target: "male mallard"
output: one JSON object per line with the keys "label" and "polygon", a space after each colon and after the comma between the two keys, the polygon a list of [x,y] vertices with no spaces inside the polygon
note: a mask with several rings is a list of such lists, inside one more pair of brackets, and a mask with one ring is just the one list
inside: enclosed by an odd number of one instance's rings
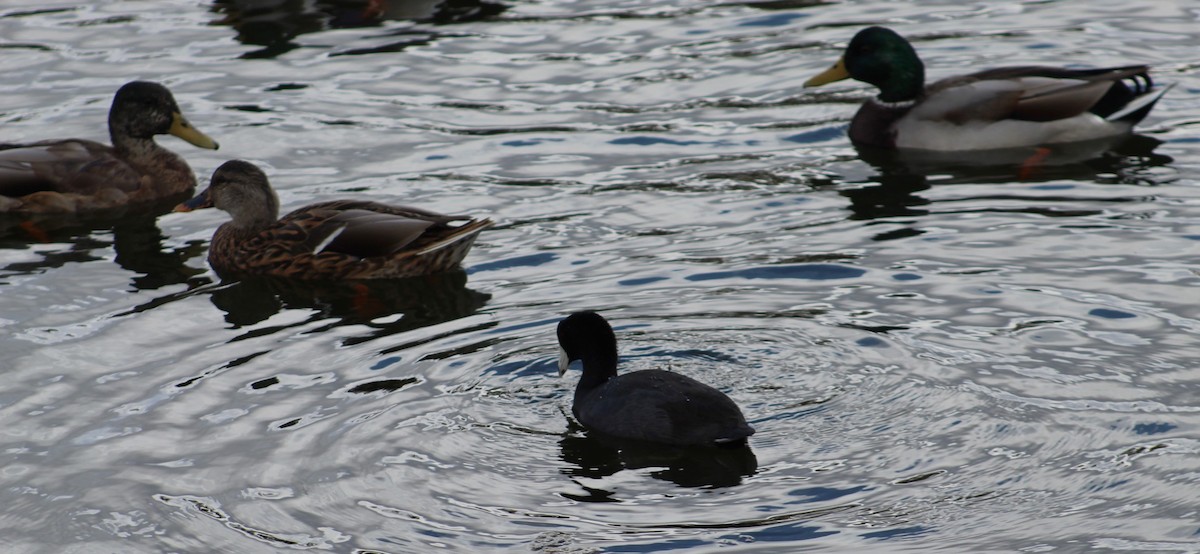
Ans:
{"label": "male mallard", "polygon": [[[177,206],[175,212],[214,207],[229,212],[233,220],[220,226],[213,236],[208,258],[213,268],[220,273],[269,275],[312,280],[395,278],[437,273],[458,267],[480,231],[492,224],[490,220],[440,214],[409,207],[387,205],[369,201],[339,200],[307,205],[278,220],[279,201],[264,173],[256,165],[240,160],[231,160],[221,165],[213,174],[209,187],[194,198]],[[466,222],[455,227],[448,224],[457,221]]]}
{"label": "male mallard", "polygon": [[830,69],[806,81],[805,88],[851,78],[877,86],[881,93],[863,104],[850,123],[849,136],[853,143],[889,149],[917,149],[945,151],[999,149],[1094,140],[1127,133],[1148,113],[1167,88],[1155,88],[1144,65],[1079,70],[1042,66],[1004,67],[943,79],[926,86],[923,64],[909,42],[889,28],[870,27],[857,32],[840,60]]}
{"label": "male mallard", "polygon": [[104,210],[134,203],[142,203],[189,194],[197,184],[194,175],[184,159],[155,143],[153,135],[172,134],[202,148],[218,149],[217,143],[191,126],[181,113],[170,91],[158,83],[135,81],[122,86],[115,95],[109,114],[109,130],[112,146],[81,139],[48,140],[29,144],[0,144],[0,213],[79,213]]}

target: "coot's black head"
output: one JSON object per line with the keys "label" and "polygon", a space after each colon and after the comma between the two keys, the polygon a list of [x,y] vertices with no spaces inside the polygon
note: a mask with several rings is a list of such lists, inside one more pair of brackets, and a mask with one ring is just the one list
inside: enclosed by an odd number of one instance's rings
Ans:
{"label": "coot's black head", "polygon": [[617,354],[616,339],[612,328],[603,317],[593,311],[580,311],[572,314],[560,322],[557,328],[557,334],[560,347],[559,366],[559,375],[563,375],[572,361],[584,360],[584,370],[587,374],[590,368],[598,368],[602,371],[615,373]]}

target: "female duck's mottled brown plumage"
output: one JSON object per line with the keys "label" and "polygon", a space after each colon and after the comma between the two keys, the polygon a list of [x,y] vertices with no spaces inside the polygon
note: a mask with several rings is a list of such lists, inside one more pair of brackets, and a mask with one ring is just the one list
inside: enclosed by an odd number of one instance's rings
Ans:
{"label": "female duck's mottled brown plumage", "polygon": [[440,214],[410,207],[394,206],[369,201],[339,200],[308,205],[278,219],[278,200],[265,175],[259,168],[245,161],[231,160],[214,171],[209,187],[196,197],[176,207],[176,211],[215,207],[230,213],[233,220],[219,227],[212,240],[208,260],[218,273],[268,275],[311,280],[397,278],[442,272],[458,267],[480,231],[492,224],[490,220]]}
{"label": "female duck's mottled brown plumage", "polygon": [[48,140],[29,144],[0,144],[0,213],[36,214],[45,213],[83,213],[101,211],[131,204],[147,203],[188,194],[194,189],[197,180],[184,159],[155,143],[153,135],[172,134],[202,148],[217,149],[217,143],[192,127],[182,115],[170,91],[158,83],[134,81],[122,86],[115,95],[109,115],[109,129],[112,146],[81,139]]}

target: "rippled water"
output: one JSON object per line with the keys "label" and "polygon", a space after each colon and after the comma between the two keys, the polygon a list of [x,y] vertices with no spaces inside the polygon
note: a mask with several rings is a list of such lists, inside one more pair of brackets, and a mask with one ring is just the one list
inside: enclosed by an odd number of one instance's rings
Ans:
{"label": "rippled water", "polygon": [[[246,158],[267,167],[285,208],[349,195],[491,217],[499,224],[482,235],[461,273],[390,283],[318,287],[277,281],[220,282],[203,261],[209,236],[226,215],[215,211],[45,226],[44,235],[7,222],[0,243],[0,347],[5,361],[0,396],[0,550],[15,552],[535,551],[559,553],[729,549],[762,552],[1200,551],[1200,292],[1200,57],[1200,9],[1190,2],[645,2],[640,0],[480,2],[108,2],[87,6],[28,0],[0,6],[0,139],[11,142],[65,136],[102,139],[111,92],[129,79],[167,82],[191,121],[223,144],[217,153],[162,139],[189,160],[203,180],[226,158]],[[801,82],[829,65],[857,27],[886,23],[913,39],[933,77],[999,63],[1154,64],[1159,81],[1177,83],[1134,138],[1108,152],[1069,153],[1028,175],[1009,164],[863,162],[844,136],[846,122],[869,89],[855,84],[802,91]],[[566,312],[600,309],[616,324],[625,369],[669,367],[729,391],[757,429],[750,458],[622,448],[587,437],[567,416],[576,372],[557,378],[553,326]]]}

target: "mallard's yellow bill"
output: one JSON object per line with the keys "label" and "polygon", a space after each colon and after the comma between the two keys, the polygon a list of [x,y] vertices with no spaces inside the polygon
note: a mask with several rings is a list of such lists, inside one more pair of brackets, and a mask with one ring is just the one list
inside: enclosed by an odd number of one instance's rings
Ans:
{"label": "mallard's yellow bill", "polygon": [[176,136],[198,147],[215,150],[219,149],[219,144],[208,136],[194,128],[180,113],[176,112],[173,116],[172,124],[168,132],[172,135]]}
{"label": "mallard's yellow bill", "polygon": [[819,86],[830,83],[846,79],[851,77],[845,66],[844,58],[839,58],[839,60],[829,69],[807,80],[803,85],[806,88]]}

